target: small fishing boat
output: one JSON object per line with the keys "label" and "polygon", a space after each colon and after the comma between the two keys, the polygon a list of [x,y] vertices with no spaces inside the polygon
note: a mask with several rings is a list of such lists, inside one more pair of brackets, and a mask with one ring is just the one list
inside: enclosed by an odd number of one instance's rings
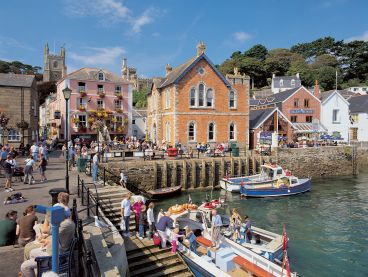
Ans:
{"label": "small fishing boat", "polygon": [[288,176],[278,179],[277,181],[260,184],[251,184],[241,185],[240,192],[241,196],[248,197],[271,197],[286,196],[298,194],[306,192],[311,189],[311,178],[300,179],[294,176]]}
{"label": "small fishing boat", "polygon": [[172,187],[169,187],[152,190],[147,191],[147,192],[150,196],[151,197],[156,199],[165,197],[180,193],[182,188],[182,186],[176,186]]}
{"label": "small fishing boat", "polygon": [[241,184],[260,184],[272,182],[287,175],[291,175],[292,174],[288,171],[285,172],[282,167],[276,164],[265,164],[261,166],[261,173],[259,174],[249,176],[235,177],[230,178],[226,176],[220,180],[220,184],[221,188],[227,191],[232,192],[239,192]]}

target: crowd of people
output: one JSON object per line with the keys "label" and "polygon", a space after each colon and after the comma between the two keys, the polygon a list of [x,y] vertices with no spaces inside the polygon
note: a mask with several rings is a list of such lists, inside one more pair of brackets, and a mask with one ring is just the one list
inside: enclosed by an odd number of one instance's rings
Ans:
{"label": "crowd of people", "polygon": [[[20,247],[24,247],[24,260],[20,268],[19,276],[28,277],[34,277],[37,266],[36,257],[52,256],[52,231],[50,223],[50,219],[48,215],[46,215],[43,222],[40,222],[35,210],[34,206],[28,206],[24,212],[22,217],[18,220],[18,212],[14,210],[9,211],[6,215],[4,220],[0,220],[0,246],[17,245]],[[69,207],[69,194],[62,192],[58,194],[58,203],[54,205],[64,208],[64,213],[65,219],[60,223],[59,232],[59,251],[62,253],[68,250],[72,240],[75,235],[75,224],[72,219],[71,211]]]}

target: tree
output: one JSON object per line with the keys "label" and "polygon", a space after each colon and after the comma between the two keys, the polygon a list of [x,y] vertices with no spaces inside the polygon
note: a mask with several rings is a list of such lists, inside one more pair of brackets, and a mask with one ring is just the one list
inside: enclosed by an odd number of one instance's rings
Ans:
{"label": "tree", "polygon": [[301,55],[294,53],[287,49],[281,48],[277,48],[269,51],[264,65],[267,72],[271,74],[281,75],[281,76],[286,74],[290,66],[291,61],[299,60],[303,60],[303,57]]}
{"label": "tree", "polygon": [[227,74],[233,73],[234,69],[234,67],[240,67],[240,65],[238,59],[237,61],[232,59],[226,59],[221,65],[220,64],[218,68],[223,75],[225,76]]}
{"label": "tree", "polygon": [[143,108],[147,107],[147,97],[148,89],[144,89],[146,90],[138,91],[133,91],[133,106],[137,108]]}
{"label": "tree", "polygon": [[266,81],[264,68],[262,62],[254,58],[248,57],[244,57],[239,64],[240,72],[244,73],[252,78],[254,85],[258,87],[266,85]]}
{"label": "tree", "polygon": [[313,85],[315,80],[315,75],[313,71],[309,65],[303,60],[297,59],[299,60],[295,60],[291,61],[290,66],[288,71],[288,75],[294,75],[298,73],[300,74],[300,78],[302,82],[302,86],[303,85],[308,87]]}
{"label": "tree", "polygon": [[255,59],[259,61],[263,61],[266,59],[268,52],[267,48],[264,46],[260,44],[258,44],[256,45],[244,52],[244,56],[246,57],[250,57]]}
{"label": "tree", "polygon": [[315,72],[316,80],[318,80],[319,83],[323,90],[331,90],[335,89],[336,85],[336,68],[335,68],[328,66],[318,68]]}
{"label": "tree", "polygon": [[317,56],[314,61],[311,65],[313,68],[317,69],[321,67],[328,66],[336,68],[337,67],[339,63],[335,56],[328,54],[323,54],[318,56]]}

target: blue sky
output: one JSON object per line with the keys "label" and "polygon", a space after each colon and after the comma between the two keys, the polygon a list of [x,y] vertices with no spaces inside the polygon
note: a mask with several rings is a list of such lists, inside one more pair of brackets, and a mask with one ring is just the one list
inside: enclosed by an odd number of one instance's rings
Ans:
{"label": "blue sky", "polygon": [[66,48],[68,72],[85,66],[101,67],[120,74],[121,59],[127,56],[129,66],[137,67],[139,75],[148,77],[164,75],[164,67],[168,62],[173,66],[177,66],[195,54],[195,45],[202,39],[207,45],[207,54],[215,64],[220,63],[237,50],[243,51],[258,43],[264,44],[268,48],[289,47],[299,42],[306,42],[325,36],[330,36],[340,39],[348,40],[353,38],[368,40],[368,23],[367,18],[368,0],[259,0],[255,1],[245,0],[229,0],[225,1],[215,0],[124,0],[13,0],[0,2],[0,17],[3,23],[0,32],[0,59],[9,60],[18,60],[29,64],[43,66],[43,46],[48,40],[50,49],[58,51],[63,44]]}

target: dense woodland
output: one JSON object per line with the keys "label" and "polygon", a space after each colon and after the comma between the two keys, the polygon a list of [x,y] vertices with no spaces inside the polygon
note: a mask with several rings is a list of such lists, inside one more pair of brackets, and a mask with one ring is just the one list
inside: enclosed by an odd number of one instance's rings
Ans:
{"label": "dense woodland", "polygon": [[338,73],[338,87],[343,88],[362,85],[368,85],[368,41],[350,41],[352,42],[337,41],[331,37],[324,37],[311,42],[296,44],[289,49],[283,48],[277,48],[268,50],[265,46],[258,44],[243,52],[239,51],[234,52],[231,57],[218,66],[221,72],[225,74],[233,72],[233,67],[238,67],[241,72],[250,76],[253,82],[255,88],[261,88],[270,86],[272,74],[279,76],[299,74],[303,85],[308,87],[313,85],[315,80],[318,80],[322,89],[329,90],[335,88],[336,70]]}

